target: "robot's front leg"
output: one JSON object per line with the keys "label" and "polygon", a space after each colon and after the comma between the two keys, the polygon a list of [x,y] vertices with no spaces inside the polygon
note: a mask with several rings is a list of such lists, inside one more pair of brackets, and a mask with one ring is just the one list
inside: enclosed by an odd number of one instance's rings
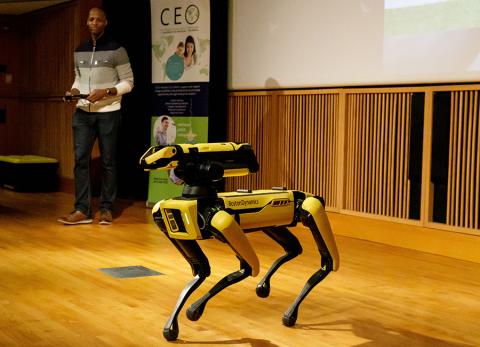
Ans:
{"label": "robot's front leg", "polygon": [[268,297],[270,290],[270,279],[280,266],[296,257],[302,253],[302,248],[297,238],[285,227],[273,227],[262,230],[263,232],[280,245],[282,246],[286,253],[275,261],[257,286],[256,290],[257,296],[264,298]]}
{"label": "robot's front leg", "polygon": [[242,280],[249,276],[256,276],[259,271],[259,261],[257,256],[250,244],[243,231],[231,215],[224,211],[220,211],[215,214],[210,223],[215,232],[233,249],[240,261],[240,269],[226,276],[222,279],[206,294],[190,306],[187,312],[187,317],[191,320],[198,320],[202,315],[206,305],[209,300],[225,288]]}
{"label": "robot's front leg", "polygon": [[192,271],[195,277],[191,282],[187,284],[180,294],[174,309],[166,323],[163,330],[163,335],[167,341],[172,341],[177,339],[179,333],[178,320],[178,315],[183,306],[188,298],[210,274],[210,268],[208,260],[196,241],[192,240],[181,240],[169,238],[169,239],[189,263],[192,269]]}
{"label": "robot's front leg", "polygon": [[319,199],[312,197],[308,197],[302,204],[301,209],[302,219],[302,223],[310,229],[312,233],[321,257],[321,268],[310,277],[299,295],[291,306],[285,313],[283,319],[284,326],[293,326],[297,319],[299,306],[304,299],[312,289],[332,271],[337,271],[339,266],[339,256],[334,237],[325,211]]}

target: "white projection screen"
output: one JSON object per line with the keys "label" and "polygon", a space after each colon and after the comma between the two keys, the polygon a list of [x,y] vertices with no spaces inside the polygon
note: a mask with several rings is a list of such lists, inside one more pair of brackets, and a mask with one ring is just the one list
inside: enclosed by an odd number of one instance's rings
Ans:
{"label": "white projection screen", "polygon": [[480,0],[252,0],[230,0],[229,69],[228,87],[232,90],[386,85],[477,82],[480,78]]}

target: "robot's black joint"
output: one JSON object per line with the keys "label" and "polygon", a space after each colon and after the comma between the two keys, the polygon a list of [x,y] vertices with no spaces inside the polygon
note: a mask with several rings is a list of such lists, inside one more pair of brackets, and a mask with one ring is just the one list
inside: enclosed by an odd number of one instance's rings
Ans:
{"label": "robot's black joint", "polygon": [[310,228],[316,225],[315,224],[313,220],[312,215],[308,212],[304,210],[300,210],[302,211],[299,211],[299,219],[303,225],[309,228]]}
{"label": "robot's black joint", "polygon": [[226,242],[222,234],[218,232],[215,228],[211,227],[211,222],[213,218],[216,213],[225,209],[224,205],[223,200],[219,199],[211,200],[213,199],[205,199],[203,200],[199,200],[199,208],[198,213],[201,217],[203,225],[201,226],[199,225],[203,238],[216,238],[222,242]]}
{"label": "robot's black joint", "polygon": [[323,197],[319,196],[315,196],[315,198],[319,200],[323,207],[324,209],[325,207],[325,201]]}
{"label": "robot's black joint", "polygon": [[333,260],[330,254],[330,253],[322,251],[321,254],[321,258],[322,266],[323,270],[327,272],[331,272],[333,269]]}

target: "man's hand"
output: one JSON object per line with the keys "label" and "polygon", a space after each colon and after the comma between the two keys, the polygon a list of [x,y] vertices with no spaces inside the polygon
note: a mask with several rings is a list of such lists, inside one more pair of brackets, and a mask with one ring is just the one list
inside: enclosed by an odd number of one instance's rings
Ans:
{"label": "man's hand", "polygon": [[107,89],[96,89],[92,90],[87,98],[87,100],[91,102],[92,103],[94,103],[98,101],[103,99],[108,96],[107,91]]}
{"label": "man's hand", "polygon": [[77,89],[75,88],[65,92],[65,97],[64,95],[63,101],[68,103],[72,101],[74,96],[80,95],[80,91]]}

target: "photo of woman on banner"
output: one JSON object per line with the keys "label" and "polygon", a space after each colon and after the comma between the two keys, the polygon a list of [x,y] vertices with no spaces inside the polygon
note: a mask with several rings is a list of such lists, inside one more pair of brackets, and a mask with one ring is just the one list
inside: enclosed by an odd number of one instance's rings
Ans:
{"label": "photo of woman on banner", "polygon": [[154,124],[153,131],[153,135],[155,142],[155,144],[160,145],[165,145],[174,144],[176,137],[176,127],[174,122],[172,118],[168,116],[164,115],[157,118]]}
{"label": "photo of woman on banner", "polygon": [[197,59],[195,42],[193,37],[190,35],[186,38],[185,42],[184,59],[184,68],[187,69],[191,67],[196,64]]}

